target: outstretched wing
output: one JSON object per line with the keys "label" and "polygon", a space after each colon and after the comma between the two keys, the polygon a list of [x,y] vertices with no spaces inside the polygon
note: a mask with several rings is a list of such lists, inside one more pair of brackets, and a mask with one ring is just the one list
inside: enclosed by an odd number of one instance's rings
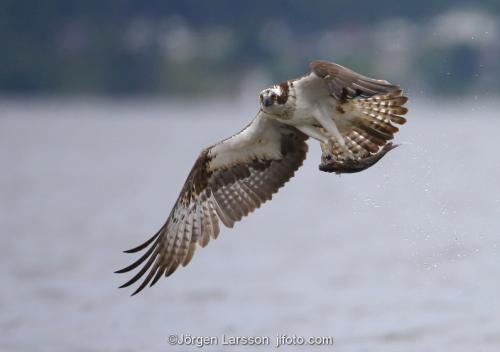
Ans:
{"label": "outstretched wing", "polygon": [[406,114],[408,110],[404,105],[409,98],[403,95],[400,87],[387,81],[366,77],[338,64],[319,60],[311,62],[310,67],[312,72],[307,76],[297,81],[296,85],[300,88],[312,90],[319,98],[319,102],[327,107],[323,111],[330,111],[333,119],[347,147],[354,158],[346,159],[342,148],[337,142],[330,146],[322,144],[322,160],[319,170],[340,173],[349,173],[362,171],[373,165],[394,147],[390,142],[399,130],[394,124],[404,124],[406,120],[402,115]]}
{"label": "outstretched wing", "polygon": [[147,284],[153,285],[164,275],[169,277],[180,265],[186,266],[192,258],[197,246],[206,246],[211,238],[215,239],[219,233],[219,220],[226,226],[231,228],[238,221],[268,200],[290,179],[302,164],[308,149],[306,142],[307,136],[294,128],[265,118],[259,113],[252,123],[238,134],[202,151],[191,171],[177,200],[165,224],[154,236],[141,245],[125,252],[134,253],[148,248],[139,259],[129,266],[116,272],[121,273],[130,271],[142,265],[138,273],[121,287],[129,286],[145,276],[141,284],[133,294],[139,293]]}

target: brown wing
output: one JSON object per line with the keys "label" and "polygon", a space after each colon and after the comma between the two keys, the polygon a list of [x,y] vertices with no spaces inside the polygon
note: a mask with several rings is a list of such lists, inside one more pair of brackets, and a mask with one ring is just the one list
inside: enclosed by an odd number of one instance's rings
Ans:
{"label": "brown wing", "polygon": [[386,153],[396,147],[390,142],[399,130],[395,125],[404,124],[407,120],[401,116],[406,114],[408,110],[404,105],[409,98],[402,95],[402,90],[398,85],[364,76],[338,64],[326,61],[319,60],[311,62],[310,66],[312,73],[309,77],[325,82],[329,94],[336,99],[337,127],[353,157],[346,159],[341,146],[337,142],[330,146],[322,144],[322,161],[319,167],[321,171],[341,173],[349,173],[358,172],[366,169],[378,162]]}
{"label": "brown wing", "polygon": [[310,63],[310,70],[319,77],[327,82],[330,92],[336,99],[341,100],[350,99],[358,97],[366,98],[376,95],[383,95],[400,90],[402,89],[397,85],[392,84],[384,80],[378,80],[364,76],[350,69],[335,63],[322,60],[317,60]]}
{"label": "brown wing", "polygon": [[[148,248],[142,257],[129,266],[116,272],[121,273],[130,271],[142,265],[138,273],[121,287],[129,286],[146,275],[141,284],[133,294],[139,293],[147,284],[153,285],[164,275],[169,277],[180,265],[186,266],[192,258],[197,246],[206,246],[211,238],[215,239],[219,233],[219,220],[226,226],[231,228],[238,221],[268,200],[290,179],[302,164],[307,152],[306,136],[294,128],[268,121],[251,133],[259,133],[265,130],[268,137],[270,132],[278,138],[277,143],[268,143],[269,148],[279,148],[279,150],[268,150],[267,155],[280,155],[279,159],[266,157],[259,146],[267,141],[262,137],[245,135],[245,142],[240,143],[237,135],[223,142],[229,147],[218,148],[219,144],[206,149],[199,156],[165,224],[154,236],[141,245],[126,252],[133,253]],[[235,150],[245,150],[245,155],[239,160],[235,160]],[[220,160],[228,160],[228,164],[222,165],[220,161],[213,167],[216,158]]]}

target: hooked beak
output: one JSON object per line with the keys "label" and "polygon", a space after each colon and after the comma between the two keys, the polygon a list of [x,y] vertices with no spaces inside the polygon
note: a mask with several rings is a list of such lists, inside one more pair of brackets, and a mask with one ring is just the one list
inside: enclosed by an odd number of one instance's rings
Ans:
{"label": "hooked beak", "polygon": [[263,104],[265,107],[269,107],[269,106],[273,105],[273,100],[271,96],[268,96],[263,98]]}

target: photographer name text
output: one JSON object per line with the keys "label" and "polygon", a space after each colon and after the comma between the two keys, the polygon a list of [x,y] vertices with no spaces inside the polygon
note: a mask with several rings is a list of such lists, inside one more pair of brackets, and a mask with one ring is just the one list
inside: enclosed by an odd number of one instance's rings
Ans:
{"label": "photographer name text", "polygon": [[276,348],[283,346],[303,345],[314,346],[331,346],[334,342],[334,338],[331,336],[309,336],[307,337],[295,335],[282,334],[278,334],[272,338],[268,336],[233,336],[224,334],[217,336],[197,336],[189,334],[173,334],[168,336],[168,342],[170,345],[191,346],[201,348],[207,346],[211,346],[215,345],[220,346],[243,346],[241,345],[256,346],[263,345],[268,346],[272,345]]}

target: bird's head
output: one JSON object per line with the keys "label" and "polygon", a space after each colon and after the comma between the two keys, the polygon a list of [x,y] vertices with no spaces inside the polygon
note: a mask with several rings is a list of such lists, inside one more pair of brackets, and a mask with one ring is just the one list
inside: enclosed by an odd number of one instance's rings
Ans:
{"label": "bird's head", "polygon": [[288,84],[287,82],[280,84],[263,90],[260,94],[260,99],[261,109],[265,112],[271,114],[281,114],[289,108],[287,104],[289,95],[288,88]]}

